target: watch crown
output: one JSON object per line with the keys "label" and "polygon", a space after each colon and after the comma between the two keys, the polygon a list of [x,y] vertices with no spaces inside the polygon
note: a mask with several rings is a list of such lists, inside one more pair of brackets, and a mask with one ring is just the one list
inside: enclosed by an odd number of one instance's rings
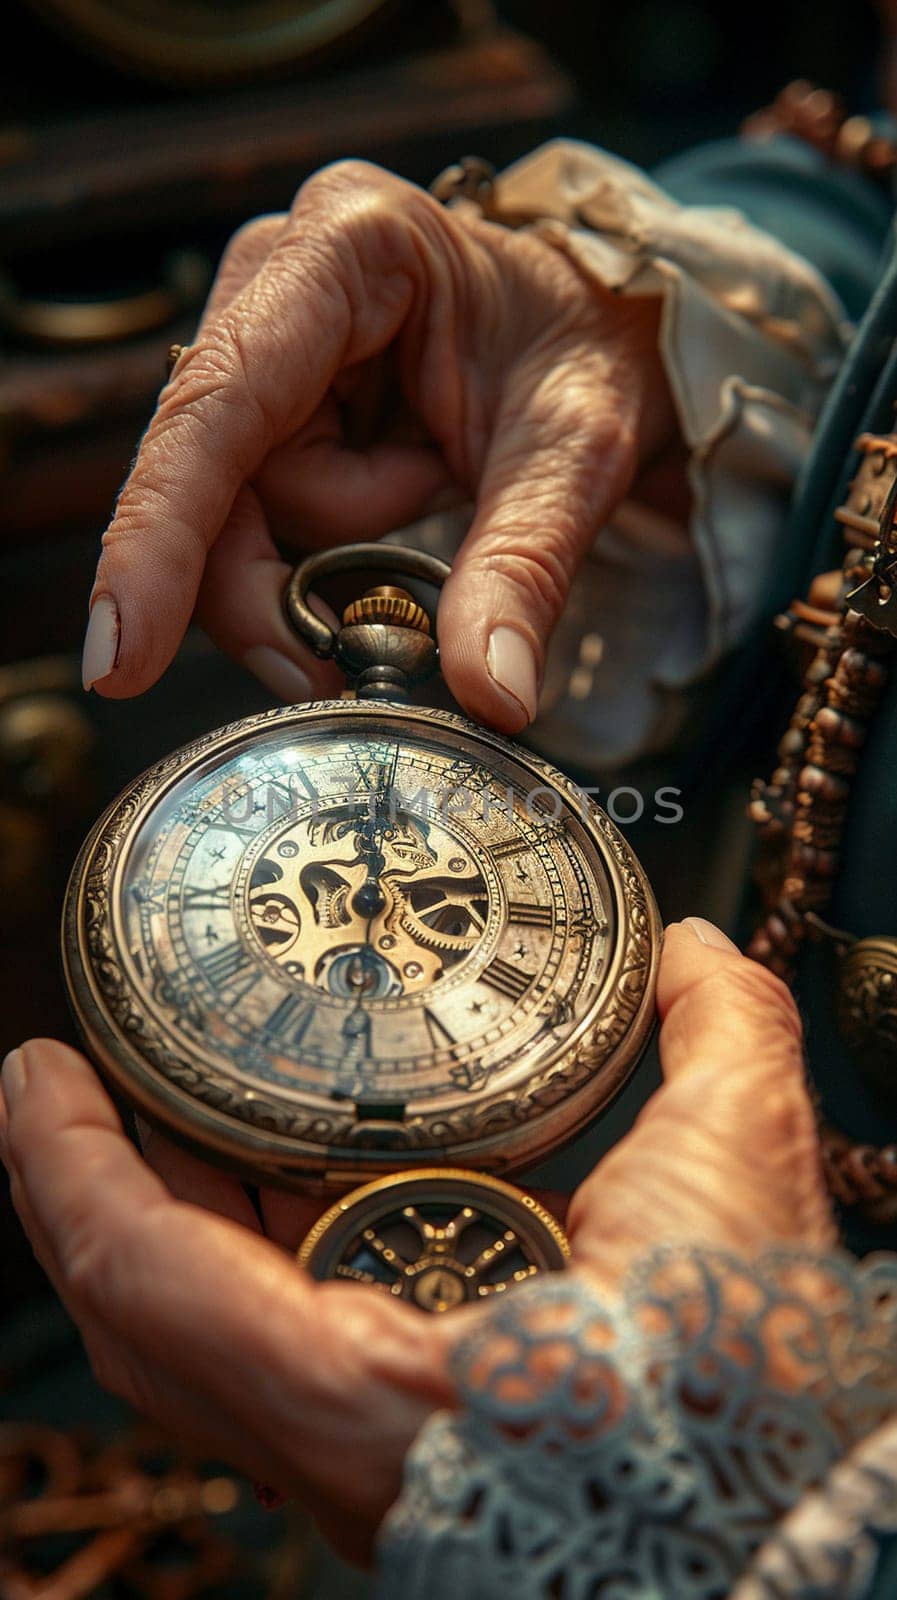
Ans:
{"label": "watch crown", "polygon": [[389,585],[382,585],[374,588],[349,604],[343,612],[342,621],[344,626],[368,623],[391,623],[397,626],[411,628],[427,636],[430,632],[430,621],[426,612],[405,589]]}

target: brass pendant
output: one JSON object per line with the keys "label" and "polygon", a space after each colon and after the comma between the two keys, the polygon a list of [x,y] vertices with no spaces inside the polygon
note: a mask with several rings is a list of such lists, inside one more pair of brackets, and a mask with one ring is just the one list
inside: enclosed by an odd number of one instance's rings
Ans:
{"label": "brass pendant", "polygon": [[854,941],[843,955],[839,979],[838,1008],[839,1029],[863,1076],[892,1102],[897,1102],[897,936],[875,936]]}
{"label": "brass pendant", "polygon": [[856,587],[847,592],[846,601],[850,608],[861,616],[873,627],[888,633],[893,638],[897,638],[897,530],[894,525],[897,512],[897,474],[895,474],[879,515],[876,541],[867,560],[868,576]]}
{"label": "brass pendant", "polygon": [[426,1312],[438,1314],[500,1294],[540,1272],[564,1269],[571,1249],[556,1219],[529,1195],[504,1182],[473,1172],[449,1168],[418,1170],[372,1182],[344,1197],[319,1218],[300,1247],[297,1258],[316,1280],[339,1279],[373,1286]]}
{"label": "brass pendant", "polygon": [[108,1079],[142,1114],[184,1142],[257,1181],[343,1189],[360,1179],[433,1162],[508,1172],[531,1166],[602,1112],[632,1073],[651,1029],[661,924],[640,863],[607,816],[565,777],[520,746],[455,714],[404,704],[412,687],[436,667],[435,608],[394,587],[375,589],[347,607],[342,627],[330,628],[307,604],[311,582],[340,572],[405,578],[437,589],[448,569],[418,552],[377,545],[346,547],[310,558],[291,579],[285,602],[289,620],[320,655],[333,655],[354,682],[356,698],[277,709],[208,734],[160,762],[134,782],[99,821],[75,864],[64,912],[64,962],[72,1003],[89,1051]]}

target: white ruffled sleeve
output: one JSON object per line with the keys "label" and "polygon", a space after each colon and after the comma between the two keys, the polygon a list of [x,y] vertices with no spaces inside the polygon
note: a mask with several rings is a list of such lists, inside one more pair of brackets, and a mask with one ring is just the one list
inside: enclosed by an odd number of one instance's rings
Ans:
{"label": "white ruffled sleeve", "polygon": [[687,528],[631,502],[597,536],[551,656],[537,738],[561,762],[591,746],[593,764],[607,768],[668,747],[680,735],[688,710],[688,694],[763,615],[776,551],[795,480],[806,458],[819,409],[852,335],[838,299],[812,265],[729,208],[681,206],[632,165],[586,144],[556,140],[510,168],[496,181],[497,210],[531,218],[529,226],[560,248],[601,285],[620,294],[660,297],[661,352],[689,458],[691,513]]}

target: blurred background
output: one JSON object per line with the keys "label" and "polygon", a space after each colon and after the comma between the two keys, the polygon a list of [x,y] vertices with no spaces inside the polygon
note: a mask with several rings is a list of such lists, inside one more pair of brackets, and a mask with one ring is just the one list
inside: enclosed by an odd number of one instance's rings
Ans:
{"label": "blurred background", "polygon": [[[0,714],[0,1044],[4,1052],[34,1032],[72,1038],[58,968],[58,912],[66,875],[80,840],[101,808],[137,771],[196,733],[268,704],[264,691],[193,636],[161,684],[136,705],[108,703],[81,694],[78,657],[99,536],[164,376],[168,345],[188,341],[218,258],[230,233],[251,215],[286,208],[303,177],[325,162],[350,154],[378,161],[425,185],[458,155],[475,152],[501,166],[556,132],[586,137],[648,166],[696,142],[736,133],[740,120],[798,75],[840,91],[855,111],[892,103],[894,6],[863,0],[758,0],[748,9],[698,0],[496,0],[13,0],[7,0],[0,94]],[[38,1419],[45,1432],[2,1434],[0,1492],[15,1497],[53,1459],[66,1482],[97,1485],[127,1470],[174,1471],[165,1452],[120,1434],[126,1420],[93,1390],[66,1319],[55,1308],[3,1195],[0,1199],[0,1267],[5,1313],[0,1334],[0,1407],[10,1419]],[[281,1518],[276,1539],[233,1489],[218,1487],[218,1506],[196,1512],[190,1557],[159,1575],[158,1563],[104,1569],[102,1553],[77,1574],[78,1542],[26,1541],[0,1554],[0,1594],[18,1594],[3,1563],[41,1559],[47,1572],[76,1564],[52,1595],[144,1593],[168,1600],[191,1594],[334,1595],[360,1592],[354,1580],[320,1556],[302,1525]],[[242,1551],[239,1584],[221,1553],[229,1539]],[[192,1479],[185,1506],[208,1493]]]}

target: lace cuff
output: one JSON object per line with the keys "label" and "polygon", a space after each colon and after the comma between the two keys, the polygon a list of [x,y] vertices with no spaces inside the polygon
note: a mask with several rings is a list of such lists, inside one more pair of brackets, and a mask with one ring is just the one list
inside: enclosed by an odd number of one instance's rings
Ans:
{"label": "lace cuff", "polygon": [[522,218],[604,287],[623,294],[657,296],[662,300],[661,352],[690,458],[692,513],[688,531],[630,504],[600,536],[584,579],[590,590],[584,608],[603,647],[586,702],[563,691],[577,670],[578,639],[559,642],[554,671],[557,693],[539,738],[556,760],[582,749],[583,734],[601,748],[605,761],[615,765],[663,746],[678,734],[684,709],[676,697],[740,642],[763,614],[775,569],[776,551],[795,480],[809,452],[814,423],[831,379],[842,360],[851,334],[838,299],[812,265],[729,208],[681,206],[629,163],[575,141],[555,141],[513,166],[496,181],[498,214]]}
{"label": "lace cuff", "polygon": [[822,1488],[805,1497],[761,1550],[747,1575],[736,1586],[730,1600],[862,1600],[875,1576],[880,1550],[880,1538],[897,1534],[897,1422],[891,1421],[862,1443],[846,1461],[836,1464]]}
{"label": "lace cuff", "polygon": [[[664,1249],[635,1268],[618,1303],[608,1306],[574,1273],[524,1286],[461,1343],[454,1360],[461,1410],[431,1417],[408,1455],[403,1491],[381,1529],[379,1600],[567,1597],[577,1600],[722,1600],[779,1520],[897,1406],[897,1257],[853,1258],[780,1250],[750,1265],[721,1253]],[[743,1600],[791,1591],[746,1587]]]}

